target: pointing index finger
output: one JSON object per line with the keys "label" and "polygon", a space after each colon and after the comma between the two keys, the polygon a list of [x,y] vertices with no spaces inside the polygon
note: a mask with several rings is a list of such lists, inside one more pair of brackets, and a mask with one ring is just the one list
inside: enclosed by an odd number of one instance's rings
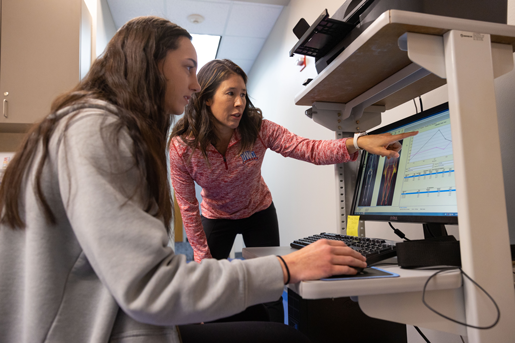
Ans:
{"label": "pointing index finger", "polygon": [[398,134],[391,136],[391,142],[402,140],[402,139],[417,135],[418,133],[418,131],[413,131],[409,132]]}

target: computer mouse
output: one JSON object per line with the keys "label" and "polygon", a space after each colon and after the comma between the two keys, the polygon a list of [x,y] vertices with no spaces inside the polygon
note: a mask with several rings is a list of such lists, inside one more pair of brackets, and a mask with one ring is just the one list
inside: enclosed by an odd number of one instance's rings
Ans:
{"label": "computer mouse", "polygon": [[356,275],[344,275],[346,274],[340,275],[334,275],[329,277],[323,278],[326,279],[330,279],[347,278],[353,277],[355,276],[363,273],[364,268],[356,267],[354,267],[350,266],[358,271]]}
{"label": "computer mouse", "polygon": [[358,267],[351,267],[354,268],[356,271],[357,269],[357,274],[359,274],[363,272],[364,268]]}

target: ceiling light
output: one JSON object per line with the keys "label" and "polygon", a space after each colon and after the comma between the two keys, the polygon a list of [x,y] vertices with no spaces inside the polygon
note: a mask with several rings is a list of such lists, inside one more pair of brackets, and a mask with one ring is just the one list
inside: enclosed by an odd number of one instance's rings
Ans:
{"label": "ceiling light", "polygon": [[216,57],[220,42],[220,36],[192,34],[192,42],[196,50],[198,59],[198,64],[197,71],[201,69],[204,64],[216,58]]}
{"label": "ceiling light", "polygon": [[203,22],[204,21],[204,17],[202,15],[196,14],[192,14],[187,17],[188,21],[189,21],[194,24],[199,24]]}

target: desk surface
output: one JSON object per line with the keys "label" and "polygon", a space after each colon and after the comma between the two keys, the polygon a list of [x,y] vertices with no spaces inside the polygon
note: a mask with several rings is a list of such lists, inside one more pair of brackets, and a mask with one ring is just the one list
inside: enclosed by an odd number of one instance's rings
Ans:
{"label": "desk surface", "polygon": [[[305,281],[295,284],[287,286],[305,299],[316,299],[383,294],[389,294],[422,291],[424,285],[430,276],[436,272],[436,270],[414,270],[402,269],[397,266],[390,265],[388,266],[378,266],[382,269],[400,275],[400,277],[384,278],[358,279],[353,279],[322,281],[318,280],[310,281]],[[441,273],[428,284],[427,290],[434,290],[455,289],[461,287],[462,282],[458,269]],[[257,248],[244,248],[242,252],[242,256],[247,259],[271,255],[284,255],[296,251],[295,249],[288,247],[261,247]]]}

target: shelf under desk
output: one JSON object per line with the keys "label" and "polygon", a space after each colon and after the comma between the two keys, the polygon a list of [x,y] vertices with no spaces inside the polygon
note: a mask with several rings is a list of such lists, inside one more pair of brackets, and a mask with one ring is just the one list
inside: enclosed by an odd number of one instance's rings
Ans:
{"label": "shelf under desk", "polygon": [[[390,294],[412,292],[422,292],[425,282],[438,270],[412,270],[402,269],[397,266],[378,266],[380,269],[397,274],[400,277],[376,278],[365,278],[338,280],[324,280],[304,281],[289,287],[305,299],[318,299],[332,297],[361,296],[369,295]],[[452,270],[441,273],[428,284],[427,289],[429,291],[460,288],[462,284],[460,274],[458,270]]]}
{"label": "shelf under desk", "polygon": [[[305,281],[288,286],[304,299],[318,299],[357,296],[414,292],[422,291],[425,283],[431,275],[438,270],[424,270],[402,269],[398,266],[394,265],[382,265],[377,268],[400,275],[399,277],[377,278],[368,278],[337,280],[321,280]],[[440,274],[429,283],[427,289],[429,291],[461,288],[462,281],[458,270],[450,270]],[[242,256],[247,259],[271,255],[284,255],[298,250],[288,247],[258,247],[256,248],[244,248],[242,252]]]}
{"label": "shelf under desk", "polygon": [[[378,266],[378,268],[401,275],[399,277],[383,278],[353,279],[322,281],[323,280],[305,281],[289,285],[288,288],[296,293],[303,299],[310,300],[358,296],[360,306],[364,313],[372,317],[400,323],[415,325],[431,329],[462,335],[467,335],[464,327],[442,318],[438,316],[425,307],[422,302],[422,292],[424,285],[428,279],[437,270],[408,270],[393,266]],[[461,276],[457,270],[442,272],[428,284],[426,294],[428,301],[437,308],[458,321],[465,321],[465,314],[463,308],[463,292]],[[271,255],[284,255],[297,250],[289,247],[257,247],[242,249],[242,256],[247,259]]]}

